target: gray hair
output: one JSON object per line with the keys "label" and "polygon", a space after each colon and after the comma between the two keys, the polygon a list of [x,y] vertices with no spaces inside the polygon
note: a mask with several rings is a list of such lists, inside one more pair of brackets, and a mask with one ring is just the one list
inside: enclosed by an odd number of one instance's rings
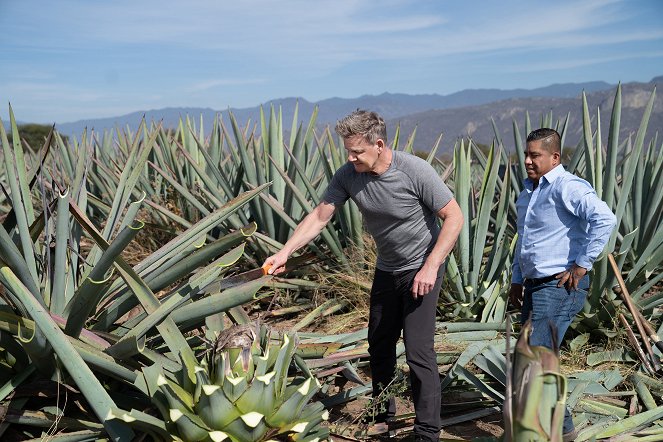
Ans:
{"label": "gray hair", "polygon": [[382,139],[386,145],[387,139],[386,125],[383,118],[375,112],[357,109],[357,110],[338,121],[335,127],[335,131],[340,137],[344,139],[358,135],[363,136],[365,140],[371,143],[376,143],[378,139]]}

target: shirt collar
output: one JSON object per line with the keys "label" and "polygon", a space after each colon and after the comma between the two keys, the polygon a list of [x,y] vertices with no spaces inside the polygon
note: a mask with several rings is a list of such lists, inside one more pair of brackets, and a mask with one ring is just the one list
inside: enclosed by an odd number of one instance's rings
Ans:
{"label": "shirt collar", "polygon": [[[563,174],[565,170],[561,163],[555,167],[541,177],[541,180],[545,178],[546,182],[551,183]],[[533,187],[533,182],[529,177],[524,180],[525,187],[531,191]]]}

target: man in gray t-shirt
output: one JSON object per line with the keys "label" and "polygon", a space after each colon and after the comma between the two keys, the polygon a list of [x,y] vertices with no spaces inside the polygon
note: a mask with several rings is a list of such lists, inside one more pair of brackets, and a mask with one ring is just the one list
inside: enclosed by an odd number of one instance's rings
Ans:
{"label": "man in gray t-shirt", "polygon": [[[271,266],[269,273],[282,273],[287,259],[293,252],[307,244],[319,234],[340,206],[350,198],[358,205],[368,231],[375,240],[378,251],[376,270],[370,296],[369,329],[368,338],[374,397],[378,395],[394,376],[396,361],[396,345],[402,329],[410,375],[415,413],[415,440],[435,440],[439,439],[441,391],[434,344],[436,309],[446,258],[453,248],[463,223],[463,216],[451,192],[431,166],[419,157],[388,149],[385,121],[377,113],[359,110],[338,121],[336,131],[343,139],[349,162],[337,170],[320,204],[302,220],[280,252],[266,259],[264,266]],[[377,415],[378,426],[387,431],[386,420],[396,413],[392,397],[387,411]],[[441,229],[437,219],[443,220]]]}
{"label": "man in gray t-shirt", "polygon": [[349,197],[357,204],[363,216],[366,228],[375,240],[378,251],[377,269],[391,272],[409,270],[421,267],[437,241],[440,229],[438,224],[437,213],[453,199],[453,195],[433,168],[421,158],[398,151],[392,151],[391,163],[386,171],[379,175],[368,173],[358,173],[353,164],[347,163],[336,172],[322,200],[339,208]]}

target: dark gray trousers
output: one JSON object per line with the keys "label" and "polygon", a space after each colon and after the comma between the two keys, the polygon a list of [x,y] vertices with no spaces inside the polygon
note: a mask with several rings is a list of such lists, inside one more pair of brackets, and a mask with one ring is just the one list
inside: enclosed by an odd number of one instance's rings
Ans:
{"label": "dark gray trousers", "polygon": [[[413,400],[416,415],[414,429],[415,434],[435,439],[439,438],[441,397],[440,382],[434,345],[434,339],[437,304],[445,265],[439,270],[436,282],[430,293],[415,300],[410,291],[415,277],[419,269],[393,273],[376,270],[371,291],[368,338],[374,397],[391,381],[395,374],[396,360],[396,345],[402,330],[406,351],[406,360],[410,369],[410,377]],[[376,416],[378,423],[395,414],[395,402],[392,397],[387,411]]]}

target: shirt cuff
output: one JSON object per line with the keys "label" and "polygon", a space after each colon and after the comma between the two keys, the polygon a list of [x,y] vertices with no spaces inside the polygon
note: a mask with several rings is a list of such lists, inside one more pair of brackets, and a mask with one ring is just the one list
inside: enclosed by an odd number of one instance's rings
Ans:
{"label": "shirt cuff", "polygon": [[577,265],[584,268],[589,272],[592,268],[592,266],[593,262],[588,259],[588,258],[584,256],[580,256],[576,258],[575,263]]}

